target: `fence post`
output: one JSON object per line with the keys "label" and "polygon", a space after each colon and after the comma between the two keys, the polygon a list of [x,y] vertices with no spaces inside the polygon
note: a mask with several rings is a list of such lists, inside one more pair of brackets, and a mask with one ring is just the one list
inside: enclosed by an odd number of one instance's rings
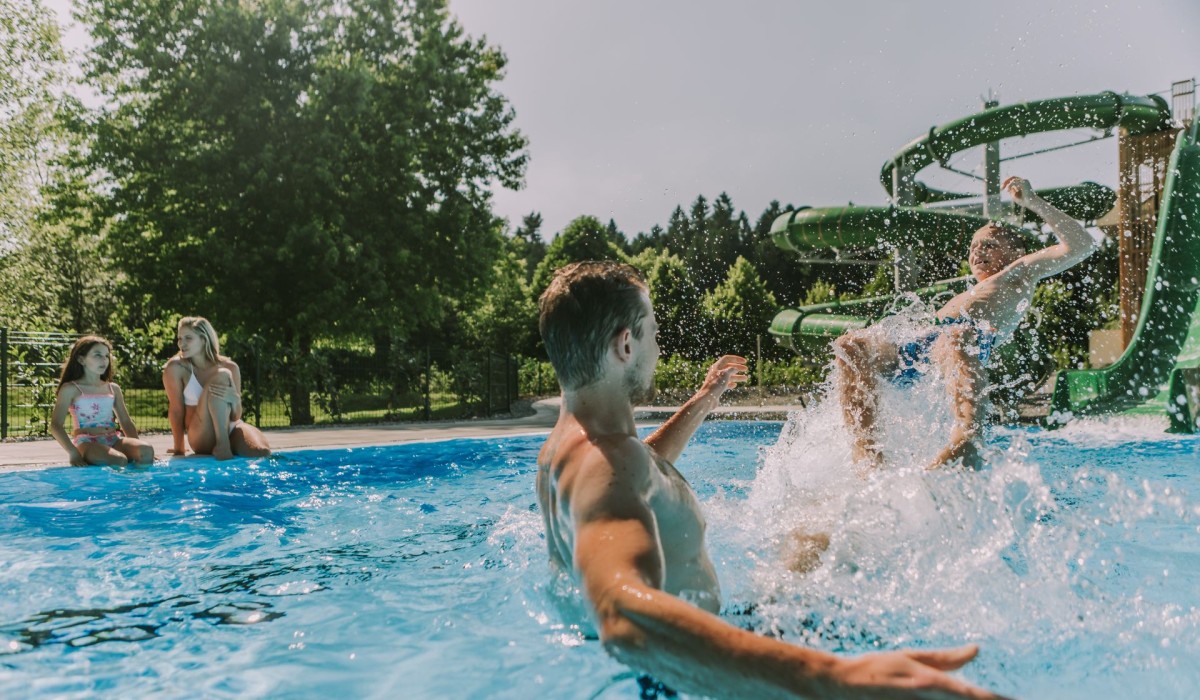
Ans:
{"label": "fence post", "polygon": [[424,420],[427,422],[431,420],[431,401],[430,397],[431,385],[431,352],[428,343],[426,349],[424,400]]}
{"label": "fence post", "polygon": [[261,428],[261,410],[263,389],[261,379],[262,344],[256,334],[254,339],[255,377],[254,381],[255,385],[254,397],[255,401],[255,428]]}
{"label": "fence post", "polygon": [[758,334],[756,337],[756,355],[755,366],[757,378],[756,383],[760,400],[764,396],[763,380],[762,335]]}
{"label": "fence post", "polygon": [[513,403],[517,400],[519,393],[519,383],[518,364],[515,358],[511,355],[506,355],[506,411],[511,411]]}
{"label": "fence post", "polygon": [[0,439],[7,439],[8,419],[8,328],[0,328]]}
{"label": "fence post", "polygon": [[494,378],[492,368],[492,352],[488,350],[486,356],[485,374],[486,378],[486,413],[489,417],[494,412],[493,393],[492,391]]}

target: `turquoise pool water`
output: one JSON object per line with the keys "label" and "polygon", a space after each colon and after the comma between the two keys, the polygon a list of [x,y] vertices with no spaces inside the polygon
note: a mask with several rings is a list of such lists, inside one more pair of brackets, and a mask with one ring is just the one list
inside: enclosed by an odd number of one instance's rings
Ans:
{"label": "turquoise pool water", "polygon": [[[170,467],[61,469],[0,474],[0,697],[573,698],[635,697],[635,683],[601,649],[561,623],[552,600],[532,486],[539,436],[285,454],[265,461],[193,459]],[[775,631],[790,640],[850,654],[888,646],[980,643],[985,653],[963,676],[1020,697],[1194,697],[1200,689],[1200,609],[1200,518],[1195,501],[1200,440],[1163,435],[1155,425],[1136,423],[1085,424],[1052,433],[1029,429],[995,431],[989,468],[980,474],[922,474],[902,468],[865,478],[838,467],[839,447],[824,445],[818,418],[801,416],[789,423],[707,422],[678,464],[698,490],[708,515],[715,559],[730,608],[756,604],[754,615],[730,614],[731,622]],[[832,543],[820,568],[800,576],[782,567],[778,551],[794,528],[829,531]]]}

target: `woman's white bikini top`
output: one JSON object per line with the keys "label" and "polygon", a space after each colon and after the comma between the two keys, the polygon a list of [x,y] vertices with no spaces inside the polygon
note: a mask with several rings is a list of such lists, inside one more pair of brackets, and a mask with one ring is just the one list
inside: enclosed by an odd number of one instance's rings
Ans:
{"label": "woman's white bikini top", "polygon": [[193,406],[198,405],[201,396],[203,392],[203,387],[197,379],[194,369],[189,366],[191,370],[191,374],[188,382],[185,386],[183,392],[183,398],[185,406]]}

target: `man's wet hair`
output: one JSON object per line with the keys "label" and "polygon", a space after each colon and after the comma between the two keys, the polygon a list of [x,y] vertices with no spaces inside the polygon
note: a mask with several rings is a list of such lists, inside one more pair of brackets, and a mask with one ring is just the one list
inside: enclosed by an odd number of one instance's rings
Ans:
{"label": "man's wet hair", "polygon": [[610,261],[586,261],[567,265],[557,270],[552,280],[539,299],[539,329],[552,364],[564,389],[575,390],[599,380],[609,341],[624,329],[629,329],[635,338],[642,339],[641,323],[648,310],[642,299],[649,289],[642,274],[631,265]]}

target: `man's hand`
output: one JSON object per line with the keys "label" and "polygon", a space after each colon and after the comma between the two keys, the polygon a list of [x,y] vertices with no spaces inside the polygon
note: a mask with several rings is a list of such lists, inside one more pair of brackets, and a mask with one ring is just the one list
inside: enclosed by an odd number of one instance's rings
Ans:
{"label": "man's hand", "polygon": [[908,650],[868,654],[855,658],[842,660],[836,676],[841,688],[848,691],[848,697],[867,698],[967,698],[981,700],[998,700],[1002,697],[972,686],[950,676],[945,673],[962,667],[977,655],[979,648],[973,644],[955,649],[941,650]]}
{"label": "man's hand", "polygon": [[749,379],[745,357],[727,355],[718,359],[709,369],[702,385],[682,407],[645,441],[658,455],[673,463],[678,459],[687,443],[709,412],[713,410],[726,390],[739,383]]}
{"label": "man's hand", "polygon": [[711,394],[716,398],[720,398],[726,390],[749,379],[747,360],[743,357],[732,355],[725,355],[718,359],[709,369],[700,391]]}

